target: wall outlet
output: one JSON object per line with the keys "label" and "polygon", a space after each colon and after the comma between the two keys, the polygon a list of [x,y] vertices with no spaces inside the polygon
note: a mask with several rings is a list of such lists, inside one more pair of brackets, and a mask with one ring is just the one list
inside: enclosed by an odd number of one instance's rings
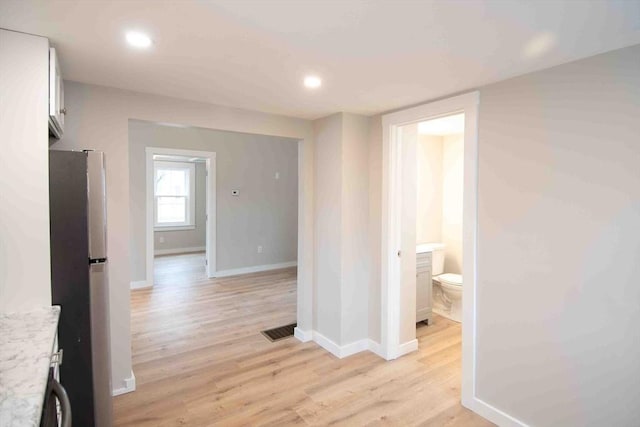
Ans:
{"label": "wall outlet", "polygon": [[165,241],[165,238],[162,236],[159,237],[159,242],[162,243],[166,242]]}
{"label": "wall outlet", "polygon": [[276,172],[275,174],[275,178],[277,181],[280,177],[280,176],[279,172]]}
{"label": "wall outlet", "polygon": [[257,253],[261,253],[263,252],[263,248],[262,246],[258,246],[257,249]]}

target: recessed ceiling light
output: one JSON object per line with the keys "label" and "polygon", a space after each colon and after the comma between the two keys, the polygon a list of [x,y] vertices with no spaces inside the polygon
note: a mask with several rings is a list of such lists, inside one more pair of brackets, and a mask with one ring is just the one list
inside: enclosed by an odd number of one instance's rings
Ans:
{"label": "recessed ceiling light", "polygon": [[306,76],[304,79],[304,86],[310,89],[314,89],[319,88],[322,84],[322,82],[320,78],[316,76]]}
{"label": "recessed ceiling light", "polygon": [[126,34],[126,39],[129,44],[134,47],[139,48],[147,48],[151,46],[152,42],[151,38],[147,35],[143,33],[133,31]]}
{"label": "recessed ceiling light", "polygon": [[556,40],[556,38],[553,33],[549,32],[543,32],[537,34],[527,42],[522,51],[522,56],[526,59],[534,59],[542,56],[550,51],[554,47]]}

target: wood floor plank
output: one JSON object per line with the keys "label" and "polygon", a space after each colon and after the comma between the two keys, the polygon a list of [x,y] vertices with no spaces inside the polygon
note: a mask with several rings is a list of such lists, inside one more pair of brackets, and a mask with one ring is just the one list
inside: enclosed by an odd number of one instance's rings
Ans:
{"label": "wood floor plank", "polygon": [[490,426],[490,422],[460,406],[461,329],[459,324],[437,316],[430,326],[419,325],[416,332],[420,350],[388,363],[368,351],[339,360],[314,343],[303,343],[291,338],[272,343],[261,335],[259,331],[296,322],[296,268],[208,280],[205,274],[203,253],[156,257],[154,288],[131,291],[131,314],[133,367],[137,381],[137,391],[114,398],[115,426],[313,426],[328,425],[351,426]]}

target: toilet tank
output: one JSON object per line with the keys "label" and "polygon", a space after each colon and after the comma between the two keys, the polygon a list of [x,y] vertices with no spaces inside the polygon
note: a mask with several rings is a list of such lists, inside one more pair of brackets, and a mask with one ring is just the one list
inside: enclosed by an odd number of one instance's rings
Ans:
{"label": "toilet tank", "polygon": [[445,245],[441,243],[428,243],[432,251],[432,276],[436,276],[442,274],[444,271],[445,249]]}

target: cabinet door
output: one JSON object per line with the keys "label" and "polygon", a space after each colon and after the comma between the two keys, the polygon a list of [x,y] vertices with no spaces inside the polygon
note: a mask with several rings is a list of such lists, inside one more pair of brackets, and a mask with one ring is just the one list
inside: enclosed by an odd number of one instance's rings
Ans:
{"label": "cabinet door", "polygon": [[58,138],[60,138],[64,131],[64,115],[66,112],[64,108],[64,93],[62,76],[60,71],[60,67],[56,52],[54,48],[50,48],[49,59],[49,126],[52,134]]}
{"label": "cabinet door", "polygon": [[430,322],[432,314],[432,276],[430,268],[418,272],[416,280],[416,322],[425,321]]}

